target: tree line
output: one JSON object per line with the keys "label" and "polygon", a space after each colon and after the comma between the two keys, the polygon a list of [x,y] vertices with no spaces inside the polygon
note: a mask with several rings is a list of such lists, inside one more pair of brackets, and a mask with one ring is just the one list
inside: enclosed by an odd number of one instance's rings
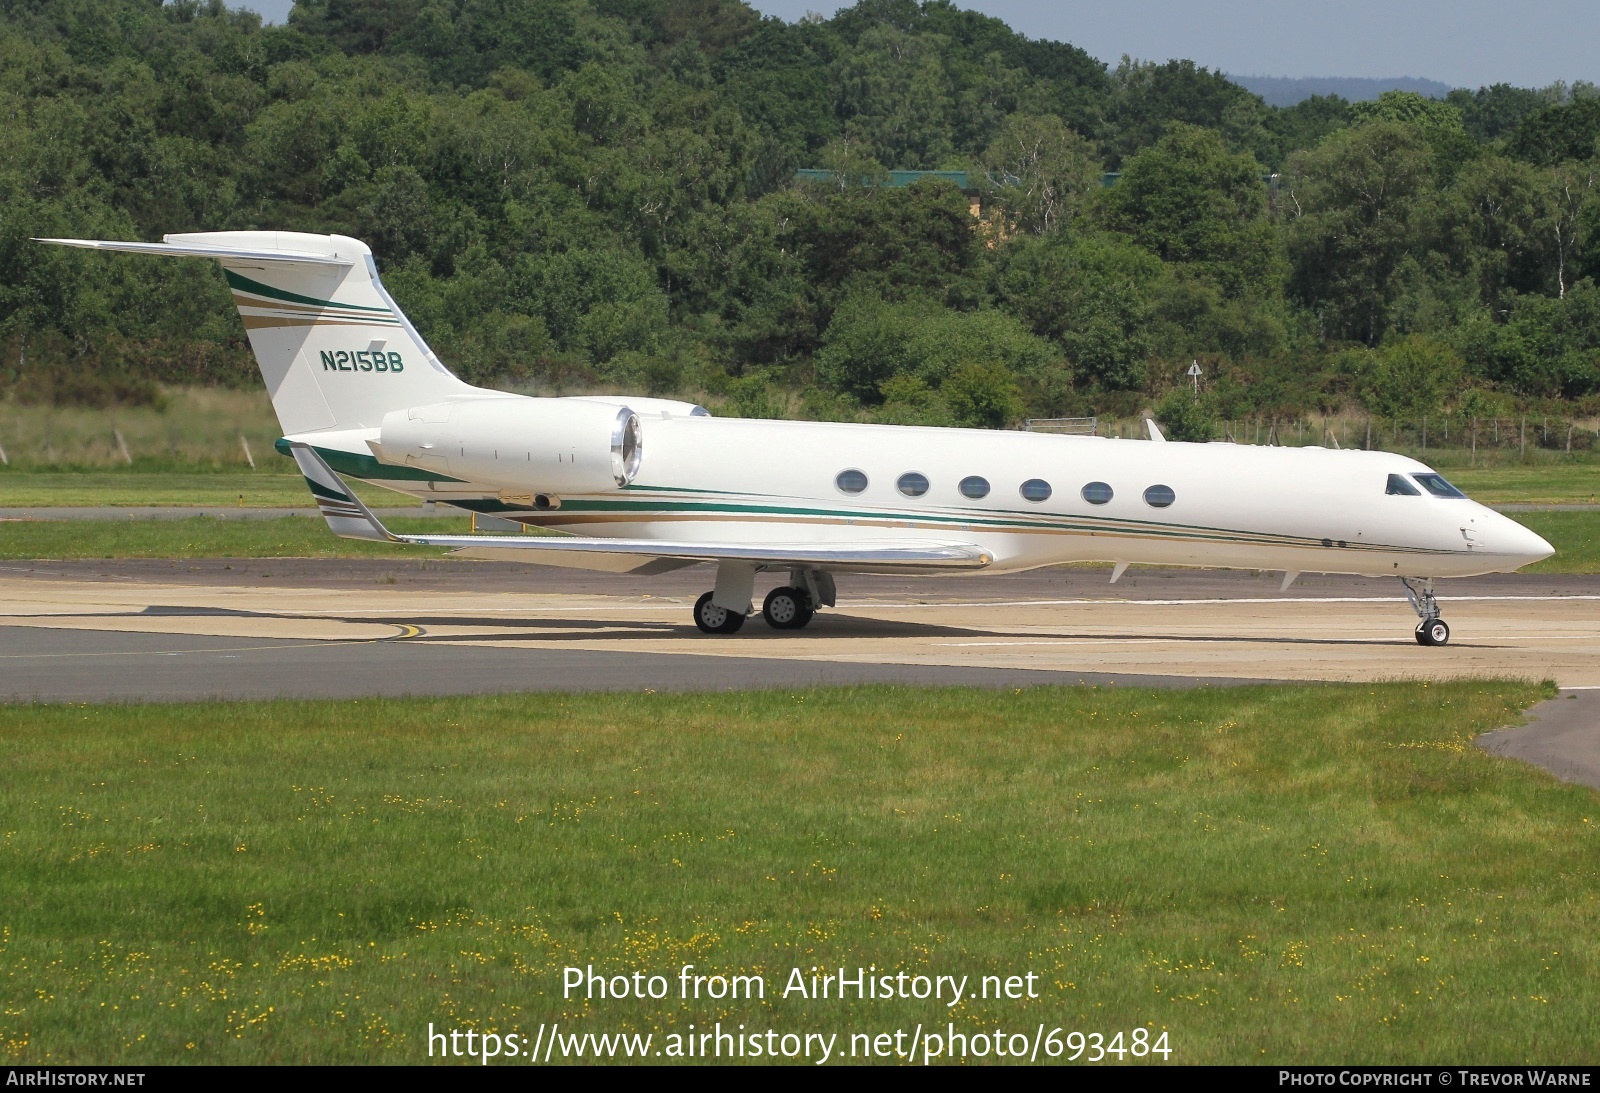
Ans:
{"label": "tree line", "polygon": [[[99,403],[157,398],[157,383],[253,383],[253,367],[221,276],[207,265],[61,251],[28,242],[51,234],[149,239],[177,231],[272,228],[351,234],[371,243],[388,288],[453,369],[472,382],[560,390],[606,386],[723,399],[738,413],[1000,426],[1031,416],[1129,412],[1182,388],[1192,360],[1205,371],[1204,414],[1227,418],[1360,406],[1392,417],[1436,414],[1465,400],[1487,413],[1536,405],[1592,414],[1600,405],[1600,206],[1596,185],[1600,98],[1593,85],[1458,90],[1441,100],[1397,91],[1361,104],[1326,95],[1280,109],[1191,61],[1102,63],[1068,43],[1032,40],[943,0],[875,0],[789,25],[737,0],[300,0],[283,27],[212,0],[0,0],[0,387],[15,400]],[[966,191],[941,178],[890,186],[889,170],[964,170]]]}

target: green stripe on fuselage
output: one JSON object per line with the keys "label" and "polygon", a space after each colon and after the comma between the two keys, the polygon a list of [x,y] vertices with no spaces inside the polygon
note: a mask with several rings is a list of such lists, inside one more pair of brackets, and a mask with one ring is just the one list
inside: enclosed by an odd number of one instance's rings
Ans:
{"label": "green stripe on fuselage", "polygon": [[[336,449],[329,449],[313,445],[314,449],[332,469],[341,474],[364,479],[375,479],[397,481],[425,481],[469,484],[460,479],[412,467],[396,466],[380,463],[375,457]],[[287,438],[279,438],[274,444],[274,449],[284,456],[292,455]]]}

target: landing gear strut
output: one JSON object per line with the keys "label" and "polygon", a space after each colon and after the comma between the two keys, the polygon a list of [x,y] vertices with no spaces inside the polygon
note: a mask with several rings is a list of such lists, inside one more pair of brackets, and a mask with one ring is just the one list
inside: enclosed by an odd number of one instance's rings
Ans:
{"label": "landing gear strut", "polygon": [[1399,577],[1405,592],[1420,620],[1415,632],[1415,638],[1418,644],[1429,646],[1445,646],[1450,638],[1450,627],[1440,618],[1440,610],[1433,589],[1433,578],[1424,579]]}

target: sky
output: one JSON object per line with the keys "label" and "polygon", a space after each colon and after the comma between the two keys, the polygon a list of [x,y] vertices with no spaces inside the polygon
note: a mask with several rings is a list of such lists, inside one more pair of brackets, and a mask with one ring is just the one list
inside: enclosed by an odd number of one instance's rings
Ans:
{"label": "sky", "polygon": [[[1204,66],[1238,75],[1395,77],[1416,76],[1472,88],[1500,82],[1531,88],[1580,79],[1600,82],[1600,4],[1592,0],[1213,0],[1095,0],[957,0],[958,5],[995,16],[1029,37],[1069,41],[1112,65],[1124,54],[1152,62],[1184,57]],[[813,10],[827,16],[843,5],[833,0],[752,0],[758,11],[793,21]],[[283,22],[292,0],[245,0],[239,5],[259,11],[271,22]]]}

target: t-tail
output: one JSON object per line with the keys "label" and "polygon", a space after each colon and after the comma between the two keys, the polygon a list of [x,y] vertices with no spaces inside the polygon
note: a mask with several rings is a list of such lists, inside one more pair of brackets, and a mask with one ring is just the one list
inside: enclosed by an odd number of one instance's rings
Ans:
{"label": "t-tail", "polygon": [[368,246],[354,238],[279,231],[217,232],[166,235],[162,243],[41,238],[39,242],[134,253],[217,259],[222,266],[285,436],[379,428],[390,411],[463,397],[498,395],[463,383],[445,368],[381,285]]}

